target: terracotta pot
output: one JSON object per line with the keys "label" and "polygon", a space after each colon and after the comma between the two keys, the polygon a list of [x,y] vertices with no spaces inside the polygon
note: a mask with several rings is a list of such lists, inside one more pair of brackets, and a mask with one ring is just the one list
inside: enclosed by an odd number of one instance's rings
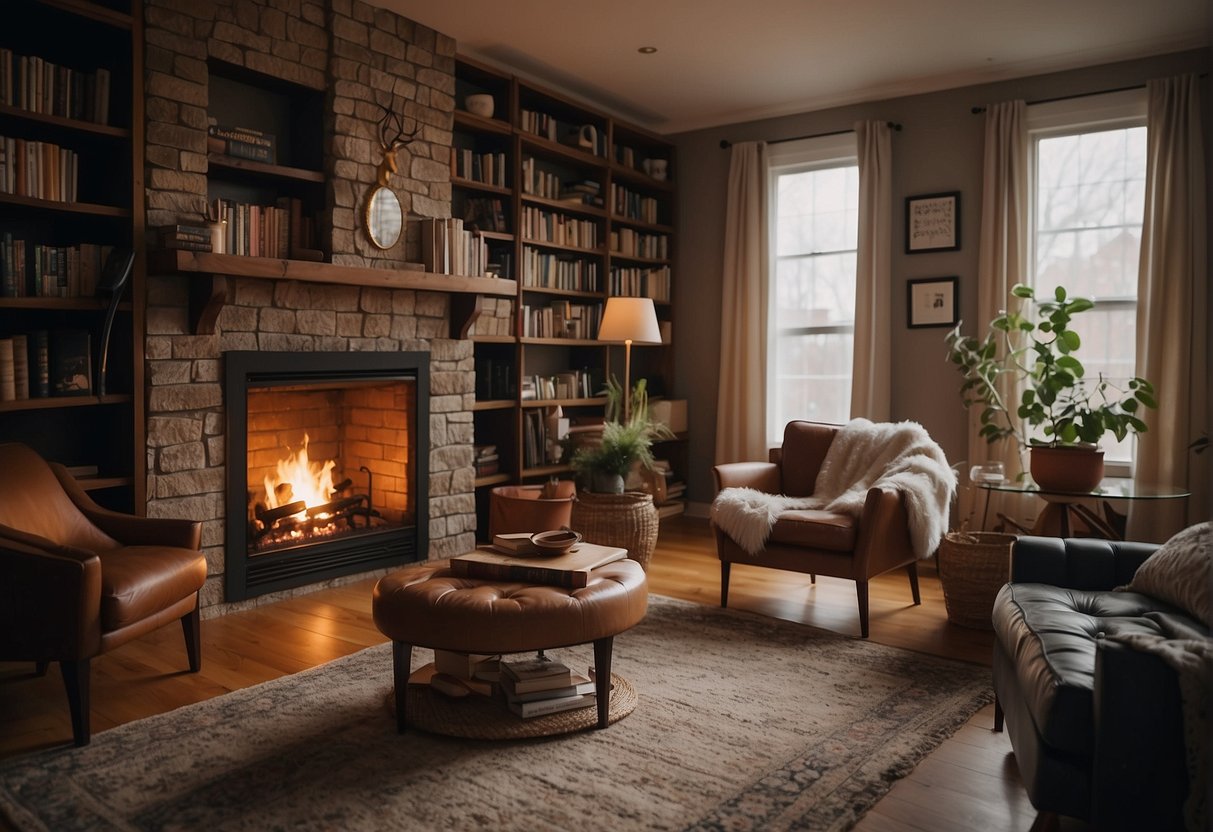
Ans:
{"label": "terracotta pot", "polygon": [[1103,451],[1094,448],[1073,446],[1035,446],[1030,449],[1030,471],[1033,479],[1042,491],[1050,491],[1072,493],[1084,493],[1095,490],[1104,476]]}

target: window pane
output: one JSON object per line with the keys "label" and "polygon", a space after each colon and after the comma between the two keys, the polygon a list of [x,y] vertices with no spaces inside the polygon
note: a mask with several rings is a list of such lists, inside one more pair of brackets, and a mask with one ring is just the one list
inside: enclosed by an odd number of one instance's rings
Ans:
{"label": "window pane", "polygon": [[[858,168],[854,165],[777,174],[775,180],[775,253],[770,284],[770,374],[768,394],[768,441],[778,445],[786,422],[797,419],[843,422],[849,418],[852,360],[858,210]],[[810,330],[822,327],[830,329],[822,333]]]}
{"label": "window pane", "polygon": [[[1084,364],[1087,384],[1098,384],[1101,376],[1120,390],[1134,373],[1137,280],[1144,198],[1146,128],[1133,127],[1046,138],[1037,141],[1034,284],[1040,294],[1049,295],[1056,286],[1065,286],[1069,293],[1095,299],[1097,307],[1078,316],[1071,325],[1083,341],[1077,356]],[[1131,439],[1119,444],[1110,436],[1101,442],[1108,462],[1130,462]],[[1112,306],[1098,306],[1100,299],[1126,301]]]}

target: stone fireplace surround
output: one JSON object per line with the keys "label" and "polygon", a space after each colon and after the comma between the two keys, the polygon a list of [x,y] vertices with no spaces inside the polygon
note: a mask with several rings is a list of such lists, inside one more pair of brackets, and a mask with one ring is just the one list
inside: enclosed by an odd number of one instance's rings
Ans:
{"label": "stone fireplace surround", "polygon": [[[210,59],[325,91],[324,166],[326,176],[325,247],[334,265],[397,267],[419,259],[415,222],[401,245],[379,252],[357,230],[359,205],[377,174],[376,124],[384,98],[420,127],[419,140],[398,153],[399,172],[391,182],[410,217],[450,216],[449,162],[454,106],[454,41],[422,25],[357,0],[145,0],[145,83],[147,227],[196,220],[207,205],[206,124]],[[230,350],[321,352],[425,350],[430,353],[429,558],[445,557],[473,548],[475,520],[473,449],[474,362],[471,342],[450,339],[450,302],[438,284],[434,292],[242,278],[228,281],[227,299],[212,334],[194,335],[189,325],[189,276],[148,274],[145,342],[148,516],[200,519],[209,573],[202,600],[205,615],[215,615],[355,578],[338,579],[235,603],[224,603],[225,445],[221,353]]]}

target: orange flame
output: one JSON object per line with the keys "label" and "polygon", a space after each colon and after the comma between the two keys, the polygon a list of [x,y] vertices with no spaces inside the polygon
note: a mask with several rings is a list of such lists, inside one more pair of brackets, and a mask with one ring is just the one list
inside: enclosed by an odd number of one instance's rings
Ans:
{"label": "orange flame", "polygon": [[332,473],[336,463],[330,459],[321,465],[310,461],[307,448],[310,437],[305,434],[302,448],[296,453],[289,453],[287,458],[278,460],[276,476],[265,476],[264,481],[266,506],[271,509],[293,502],[303,500],[309,508],[329,502],[334,491]]}

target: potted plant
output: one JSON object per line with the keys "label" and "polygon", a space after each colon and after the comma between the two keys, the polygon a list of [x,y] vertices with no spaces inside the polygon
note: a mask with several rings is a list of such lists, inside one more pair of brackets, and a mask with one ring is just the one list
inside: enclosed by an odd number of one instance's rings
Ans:
{"label": "potted plant", "polygon": [[647,470],[653,467],[652,443],[656,439],[665,437],[670,434],[664,425],[654,423],[649,419],[646,382],[643,378],[637,382],[632,392],[630,413],[625,419],[623,415],[623,389],[615,379],[610,379],[604,392],[607,398],[606,417],[600,443],[579,448],[573,454],[570,463],[583,487],[590,491],[600,493],[623,493],[626,476],[638,464]]}
{"label": "potted plant", "polygon": [[[1103,475],[1103,452],[1096,445],[1109,432],[1121,441],[1130,433],[1146,432],[1147,427],[1138,414],[1142,407],[1156,408],[1153,385],[1138,376],[1129,380],[1125,390],[1116,387],[1101,375],[1097,380],[1087,379],[1083,365],[1075,355],[1082,343],[1078,333],[1069,327],[1073,317],[1095,306],[1089,299],[1069,296],[1064,288],[1058,286],[1051,300],[1037,300],[1032,288],[1018,283],[1011,291],[1011,297],[1034,303],[1038,314],[1033,318],[1017,310],[1004,312],[991,321],[984,339],[962,335],[959,325],[947,335],[948,356],[962,374],[961,396],[966,407],[981,406],[981,433],[990,443],[1012,437],[1021,449],[1030,448],[1030,469],[1036,485],[1049,490],[1083,492],[1095,489]],[[1018,403],[1003,400],[1004,379],[1009,379],[1019,393]]]}

